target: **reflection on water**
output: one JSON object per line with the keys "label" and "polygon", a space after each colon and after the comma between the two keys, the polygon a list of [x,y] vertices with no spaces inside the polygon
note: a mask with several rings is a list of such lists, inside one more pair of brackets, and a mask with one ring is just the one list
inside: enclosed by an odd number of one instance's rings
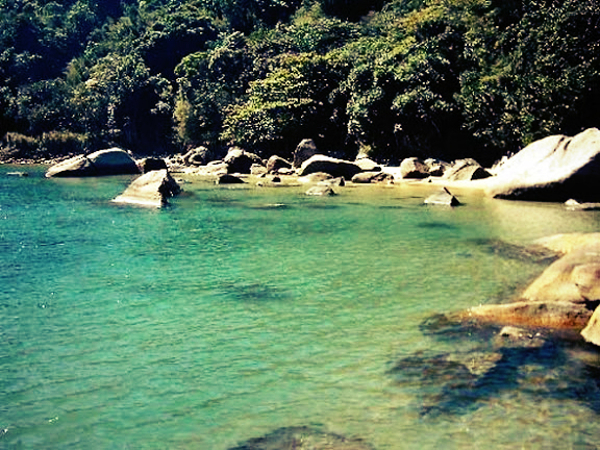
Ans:
{"label": "reflection on water", "polygon": [[599,212],[572,213],[559,206],[487,200],[476,196],[459,199],[467,206],[453,209],[422,206],[428,189],[399,186],[338,188],[339,196],[315,199],[304,196],[305,187],[233,189],[196,182],[184,184],[188,194],[176,199],[167,211],[117,206],[108,202],[122,191],[132,177],[78,180],[45,180],[40,170],[29,177],[4,177],[0,169],[0,390],[0,448],[194,448],[222,450],[230,448],[279,449],[302,442],[327,448],[395,450],[401,448],[439,449],[594,448],[600,430],[597,383],[600,360],[597,351],[582,344],[551,339],[538,346],[522,348],[496,343],[495,330],[453,324],[443,315],[486,302],[508,299],[550,262],[546,255],[522,246],[543,235],[573,231],[597,231]]}

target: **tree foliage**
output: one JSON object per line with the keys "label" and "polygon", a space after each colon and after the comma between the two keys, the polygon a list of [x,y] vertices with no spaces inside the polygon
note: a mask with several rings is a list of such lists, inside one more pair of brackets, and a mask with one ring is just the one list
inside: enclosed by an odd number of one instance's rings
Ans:
{"label": "tree foliage", "polygon": [[471,156],[488,163],[537,139],[553,133],[572,134],[599,123],[596,105],[600,96],[600,6],[593,0],[241,0],[107,0],[100,2],[88,0],[0,0],[0,133],[6,146],[44,147],[44,139],[59,142],[67,135],[70,142],[120,145],[141,152],[176,152],[199,143],[217,149],[239,144],[264,155],[289,153],[303,137],[312,137],[324,151],[339,152],[350,157],[360,151],[391,162],[415,155],[448,158]]}

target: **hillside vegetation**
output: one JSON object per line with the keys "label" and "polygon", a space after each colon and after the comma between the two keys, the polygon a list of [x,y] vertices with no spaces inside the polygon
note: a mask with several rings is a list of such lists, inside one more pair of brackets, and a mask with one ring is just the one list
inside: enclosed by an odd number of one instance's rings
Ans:
{"label": "hillside vegetation", "polygon": [[302,138],[312,137],[321,151],[351,158],[361,151],[383,161],[396,162],[407,156],[433,156],[447,159],[470,156],[486,164],[541,137],[557,133],[572,134],[600,123],[600,4],[594,0],[271,0],[62,0],[0,0],[0,133],[3,155],[46,156],[93,150],[112,144],[144,154],[178,153],[192,146],[205,145],[216,155],[233,144],[262,155],[288,156]]}

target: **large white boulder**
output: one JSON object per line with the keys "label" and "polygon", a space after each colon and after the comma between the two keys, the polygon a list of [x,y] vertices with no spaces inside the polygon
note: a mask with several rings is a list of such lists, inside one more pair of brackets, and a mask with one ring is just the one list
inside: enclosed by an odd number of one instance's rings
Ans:
{"label": "large white boulder", "polygon": [[487,193],[494,197],[510,199],[563,202],[569,199],[596,201],[600,199],[600,131],[595,128],[590,128],[572,137],[562,135],[550,136],[533,143],[500,164],[494,169],[495,177],[488,179]]}

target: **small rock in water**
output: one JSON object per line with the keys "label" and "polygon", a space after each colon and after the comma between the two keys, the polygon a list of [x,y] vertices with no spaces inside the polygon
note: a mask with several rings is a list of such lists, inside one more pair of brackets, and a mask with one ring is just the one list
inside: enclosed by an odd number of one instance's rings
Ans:
{"label": "small rock in water", "polygon": [[317,185],[319,186],[314,186],[307,191],[305,195],[316,196],[332,196],[336,195],[336,194],[333,189],[329,186]]}
{"label": "small rock in water", "polygon": [[242,184],[245,182],[240,178],[230,174],[223,174],[218,177],[216,184]]}
{"label": "small rock in water", "polygon": [[426,199],[425,199],[424,203],[430,205],[455,206],[461,205],[457,198],[452,195],[448,189],[444,188],[442,191],[436,194],[432,195]]}

